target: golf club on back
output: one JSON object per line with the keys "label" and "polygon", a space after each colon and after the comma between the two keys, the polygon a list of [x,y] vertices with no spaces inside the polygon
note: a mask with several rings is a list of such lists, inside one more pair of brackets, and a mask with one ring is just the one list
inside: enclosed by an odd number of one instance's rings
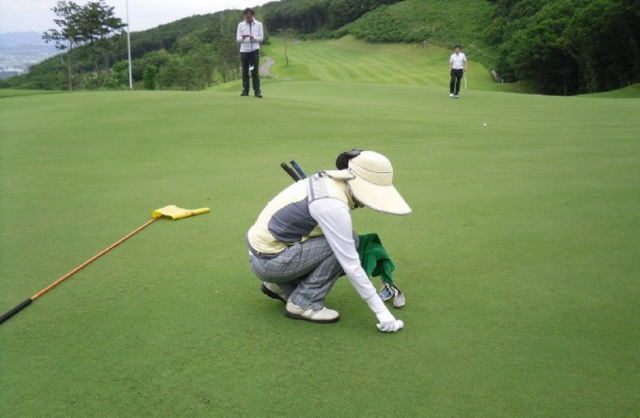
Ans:
{"label": "golf club on back", "polygon": [[299,175],[290,167],[288,166],[286,162],[282,162],[280,165],[281,167],[294,181],[295,182],[299,181],[301,179]]}
{"label": "golf club on back", "polygon": [[296,171],[301,179],[303,179],[307,178],[307,176],[295,160],[291,160],[290,162],[292,166]]}

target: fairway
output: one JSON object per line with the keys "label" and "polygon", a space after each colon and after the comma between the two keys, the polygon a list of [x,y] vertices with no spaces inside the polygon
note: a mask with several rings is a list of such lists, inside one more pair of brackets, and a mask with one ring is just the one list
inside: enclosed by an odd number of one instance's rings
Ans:
{"label": "fairway", "polygon": [[[452,52],[436,45],[423,48],[415,44],[400,45],[396,44],[378,44],[359,42],[349,35],[338,40],[322,41],[302,41],[298,39],[288,39],[287,44],[287,55],[289,60],[288,66],[283,38],[270,38],[270,44],[262,49],[261,55],[273,58],[275,62],[270,71],[275,81],[302,81],[347,82],[361,83],[360,88],[365,89],[371,84],[389,84],[409,86],[438,87],[448,89],[449,81],[449,58]],[[475,60],[472,54],[469,58],[467,77],[468,89],[475,90],[512,92],[523,88],[517,84],[503,84],[494,82],[489,70]],[[212,91],[238,91],[239,82],[232,82],[212,87]]]}
{"label": "fairway", "polygon": [[[472,90],[457,100],[449,99],[446,86],[419,82],[379,83],[377,70],[364,82],[350,82],[350,72],[366,74],[366,67],[326,66],[307,69],[318,81],[266,81],[263,100],[239,97],[237,89],[201,92],[96,92],[0,98],[0,314],[9,309],[148,220],[153,209],[172,204],[187,208],[211,207],[210,213],[177,221],[161,219],[59,286],[0,327],[0,417],[633,417],[640,411],[640,282],[640,140],[640,100],[580,97],[562,98]],[[265,203],[291,181],[278,165],[295,158],[306,172],[332,168],[338,152],[356,147],[376,150],[390,157],[395,169],[394,182],[414,211],[409,217],[394,217],[360,209],[352,215],[358,233],[378,232],[397,266],[394,278],[406,295],[408,305],[392,312],[406,323],[405,329],[393,336],[378,332],[374,317],[346,279],[339,279],[326,304],[342,313],[339,324],[319,325],[286,319],[282,304],[263,296],[248,266],[245,234]],[[291,50],[294,64],[305,53]]]}

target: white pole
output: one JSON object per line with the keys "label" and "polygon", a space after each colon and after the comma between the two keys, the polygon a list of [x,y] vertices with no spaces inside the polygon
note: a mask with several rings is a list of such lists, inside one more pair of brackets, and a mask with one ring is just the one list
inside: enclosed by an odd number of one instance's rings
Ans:
{"label": "white pole", "polygon": [[131,49],[130,34],[129,15],[128,0],[126,0],[126,9],[127,31],[127,37],[128,59],[128,63],[129,83],[129,87],[132,91],[133,88],[132,75],[132,68]]}

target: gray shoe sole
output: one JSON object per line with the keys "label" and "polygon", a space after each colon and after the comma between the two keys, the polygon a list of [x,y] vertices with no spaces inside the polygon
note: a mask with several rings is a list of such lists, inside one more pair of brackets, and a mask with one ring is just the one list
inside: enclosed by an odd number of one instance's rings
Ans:
{"label": "gray shoe sole", "polygon": [[324,320],[315,320],[312,318],[307,318],[297,314],[292,313],[285,309],[285,315],[290,318],[292,319],[299,320],[304,320],[308,322],[315,323],[334,323],[339,321],[340,317],[338,315],[338,317],[334,319]]}
{"label": "gray shoe sole", "polygon": [[280,297],[281,296],[277,294],[268,289],[265,284],[262,284],[261,289],[262,293],[271,298],[277,300],[281,301],[284,303],[288,302],[287,301]]}

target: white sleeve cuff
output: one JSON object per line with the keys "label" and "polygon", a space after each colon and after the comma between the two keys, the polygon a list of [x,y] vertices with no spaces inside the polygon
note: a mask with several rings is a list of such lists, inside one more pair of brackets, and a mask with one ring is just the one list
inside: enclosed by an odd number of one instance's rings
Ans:
{"label": "white sleeve cuff", "polygon": [[380,313],[389,312],[387,307],[384,304],[384,303],[380,297],[376,294],[374,294],[374,295],[366,299],[365,300],[370,308],[376,315]]}

